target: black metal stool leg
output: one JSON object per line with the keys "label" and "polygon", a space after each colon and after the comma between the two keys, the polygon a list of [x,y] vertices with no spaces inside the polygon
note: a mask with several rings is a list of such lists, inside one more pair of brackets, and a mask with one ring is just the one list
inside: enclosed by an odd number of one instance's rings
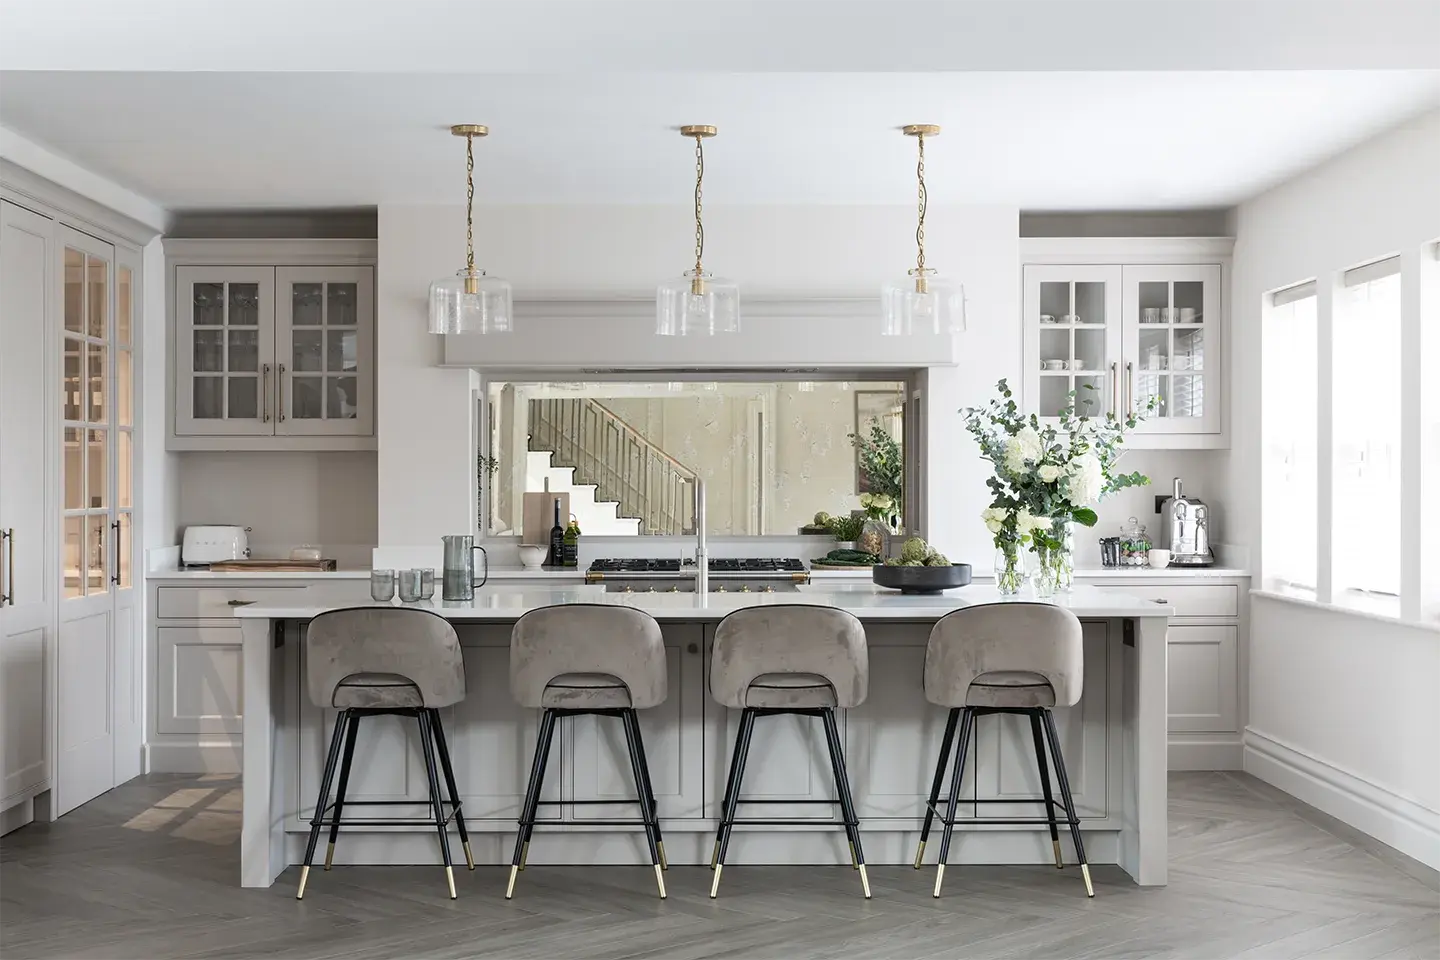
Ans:
{"label": "black metal stool leg", "polygon": [[843,748],[833,710],[825,707],[822,713],[837,791],[848,835],[850,840],[853,866],[859,871],[865,898],[869,899],[871,894],[860,834],[858,818],[855,810],[848,772],[844,759]]}
{"label": "black metal stool leg", "polygon": [[640,735],[640,728],[637,714],[632,709],[631,713],[636,733],[636,741],[641,770],[644,778],[644,795],[647,799],[648,807],[654,826],[659,854],[659,862],[662,870],[668,870],[668,861],[665,853],[663,837],[660,830],[658,814],[658,805],[648,765],[643,739]]}
{"label": "black metal stool leg", "polygon": [[433,732],[431,728],[429,711],[420,708],[416,713],[421,739],[422,751],[426,765],[430,799],[437,829],[450,899],[456,899],[457,895],[454,881],[453,868],[448,840],[448,834],[436,759]]}
{"label": "black metal stool leg", "polygon": [[331,869],[348,783],[359,726],[360,714],[352,711],[346,724],[346,736],[340,768],[333,815],[333,823],[331,824],[324,866],[326,872]]}
{"label": "black metal stool leg", "polygon": [[961,716],[959,738],[952,776],[946,815],[943,819],[943,828],[940,854],[935,884],[932,896],[939,898],[954,827],[956,811],[969,743],[975,724],[976,715],[971,707],[963,707]]}
{"label": "black metal stool leg", "polygon": [[329,749],[321,780],[320,791],[311,823],[311,829],[303,862],[301,874],[295,899],[303,899],[308,874],[318,842],[333,779],[349,715],[349,710],[342,710],[336,719]]}
{"label": "black metal stool leg", "polygon": [[462,810],[462,803],[459,795],[446,739],[439,711],[435,709],[429,709],[429,717],[443,777],[453,805],[454,816],[469,870],[474,870],[475,866],[467,829]]}
{"label": "black metal stool leg", "polygon": [[627,746],[648,846],[661,900],[667,897],[660,860],[659,836],[654,816],[654,809],[650,804],[645,784],[645,775],[640,757],[639,743],[641,738],[638,721],[632,708],[621,711],[621,717],[627,742]]}
{"label": "black metal stool leg", "polygon": [[1061,749],[1058,735],[1051,711],[1043,708],[1041,712],[1055,764],[1057,778],[1071,833],[1088,896],[1093,897],[1094,893],[1080,829]]}
{"label": "black metal stool leg", "polygon": [[923,825],[913,867],[918,870],[922,866],[923,854],[932,826],[934,815],[934,807],[938,803],[945,772],[950,759],[960,708],[953,708],[948,711],[948,715],[933,781],[925,811]]}
{"label": "black metal stool leg", "polygon": [[732,759],[732,782],[722,814],[722,818],[717,837],[714,872],[710,894],[711,899],[718,897],[718,888],[741,790],[745,765],[756,716],[756,708],[745,708],[742,712],[741,724],[738,731],[734,755]]}
{"label": "black metal stool leg", "polygon": [[1038,713],[1030,712],[1029,717],[1039,774],[1052,843],[1056,869],[1063,868],[1063,857],[1058,835],[1057,819],[1055,815],[1053,795],[1045,752],[1040,718]]}
{"label": "black metal stool leg", "polygon": [[512,899],[517,875],[524,865],[536,815],[556,719],[554,711],[546,708],[542,715],[529,781],[520,819],[515,848],[512,858],[512,866],[506,892],[506,899]]}
{"label": "black metal stool leg", "polygon": [[[722,818],[725,810],[729,808],[735,787],[737,773],[739,769],[738,759],[740,752],[742,738],[740,734],[745,728],[747,711],[742,711],[741,723],[732,750],[732,756],[728,772],[726,788],[721,806]],[[713,846],[710,867],[712,871],[717,867],[720,849],[720,839],[723,831],[717,826],[717,835]]]}

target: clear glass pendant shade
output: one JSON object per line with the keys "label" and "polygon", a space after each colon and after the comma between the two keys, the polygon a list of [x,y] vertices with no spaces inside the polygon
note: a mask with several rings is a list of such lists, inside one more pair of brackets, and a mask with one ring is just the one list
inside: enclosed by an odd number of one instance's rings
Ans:
{"label": "clear glass pendant shade", "polygon": [[929,271],[924,277],[918,277],[913,270],[906,279],[885,285],[882,291],[883,316],[881,333],[891,336],[957,333],[965,331],[965,302],[963,286],[946,280]]}
{"label": "clear glass pendant shade", "polygon": [[510,332],[513,328],[513,306],[511,286],[507,280],[485,275],[483,271],[471,271],[463,269],[454,276],[434,281],[429,287],[429,332],[433,334],[482,334]]}
{"label": "clear glass pendant shade", "polygon": [[657,288],[657,314],[656,333],[663,336],[714,335],[740,332],[739,287],[734,281],[691,270],[682,276],[663,283]]}

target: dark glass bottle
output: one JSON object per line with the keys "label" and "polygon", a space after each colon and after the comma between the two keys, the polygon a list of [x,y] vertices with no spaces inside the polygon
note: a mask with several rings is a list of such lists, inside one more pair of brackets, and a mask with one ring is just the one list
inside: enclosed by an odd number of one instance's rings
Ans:
{"label": "dark glass bottle", "polygon": [[563,539],[563,547],[562,566],[569,568],[578,568],[578,540],[581,532],[576,520],[572,517],[565,529]]}
{"label": "dark glass bottle", "polygon": [[549,535],[549,548],[545,564],[547,566],[557,567],[562,565],[563,557],[563,544],[564,530],[560,520],[560,498],[555,498],[554,503],[554,522]]}

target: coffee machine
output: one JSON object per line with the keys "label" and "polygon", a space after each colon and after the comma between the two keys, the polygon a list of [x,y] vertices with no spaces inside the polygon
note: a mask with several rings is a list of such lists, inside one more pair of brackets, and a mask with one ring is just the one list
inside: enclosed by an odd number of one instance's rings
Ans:
{"label": "coffee machine", "polygon": [[1161,508],[1162,522],[1160,526],[1157,547],[1171,550],[1170,565],[1202,567],[1213,565],[1214,558],[1209,545],[1208,508],[1200,499],[1183,495],[1181,477],[1173,480],[1173,494],[1165,499]]}

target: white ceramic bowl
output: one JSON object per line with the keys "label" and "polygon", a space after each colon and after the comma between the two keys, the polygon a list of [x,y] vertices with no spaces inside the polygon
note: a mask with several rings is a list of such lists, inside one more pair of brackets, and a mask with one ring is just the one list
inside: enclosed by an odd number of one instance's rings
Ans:
{"label": "white ceramic bowl", "polygon": [[1161,569],[1168,567],[1171,557],[1171,551],[1167,549],[1152,549],[1148,551],[1147,557],[1150,568]]}
{"label": "white ceramic bowl", "polygon": [[518,549],[522,566],[527,569],[540,569],[548,552],[548,548],[544,546],[532,545],[520,545]]}

